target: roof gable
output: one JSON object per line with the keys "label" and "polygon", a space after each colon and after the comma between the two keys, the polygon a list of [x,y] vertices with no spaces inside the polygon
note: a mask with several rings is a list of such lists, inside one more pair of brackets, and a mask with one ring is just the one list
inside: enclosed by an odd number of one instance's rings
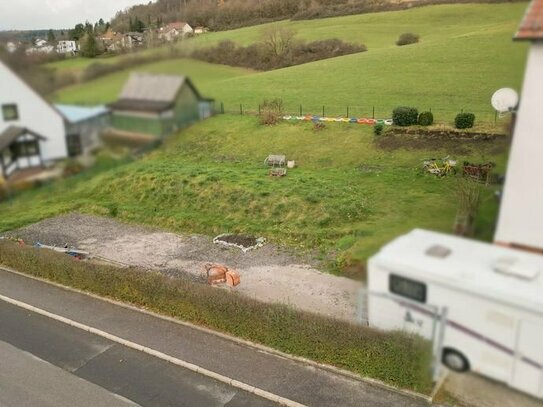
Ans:
{"label": "roof gable", "polygon": [[533,0],[528,8],[518,31],[515,36],[515,39],[520,40],[543,40],[543,0]]}
{"label": "roof gable", "polygon": [[185,82],[185,77],[173,75],[157,75],[151,74],[133,73],[129,78],[122,90],[119,99],[138,100],[142,101],[165,102],[173,102],[176,98],[178,93]]}
{"label": "roof gable", "polygon": [[189,25],[185,22],[174,22],[167,24],[166,29],[166,30],[170,30],[174,29],[181,30],[185,25]]}

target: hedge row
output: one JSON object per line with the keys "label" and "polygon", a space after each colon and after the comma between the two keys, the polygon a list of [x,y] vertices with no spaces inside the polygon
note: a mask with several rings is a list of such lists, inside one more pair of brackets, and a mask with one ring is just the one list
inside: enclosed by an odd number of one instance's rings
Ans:
{"label": "hedge row", "polygon": [[[393,109],[392,117],[394,125],[400,126],[404,127],[414,125],[428,126],[433,124],[434,120],[432,112],[427,111],[419,113],[417,108],[405,106],[401,106]],[[472,113],[466,113],[462,112],[457,115],[454,122],[457,129],[473,128],[476,116]]]}
{"label": "hedge row", "polygon": [[386,333],[341,321],[295,310],[287,306],[266,304],[235,293],[230,293],[186,280],[172,279],[157,273],[133,269],[123,269],[74,260],[68,256],[43,249],[24,247],[12,242],[0,241],[0,264],[39,277],[79,289],[132,304],[272,347],[282,351],[339,367],[401,387],[427,393],[431,387],[431,379],[429,373],[430,347],[427,342],[418,337],[398,332]]}

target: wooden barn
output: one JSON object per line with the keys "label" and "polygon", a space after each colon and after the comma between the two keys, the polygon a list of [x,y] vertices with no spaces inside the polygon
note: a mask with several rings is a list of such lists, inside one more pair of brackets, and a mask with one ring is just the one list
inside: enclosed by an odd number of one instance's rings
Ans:
{"label": "wooden barn", "polygon": [[196,121],[205,119],[213,114],[213,100],[203,98],[192,83],[189,78],[182,76],[134,73],[130,77],[122,90],[118,100],[110,105],[112,112],[112,128],[122,131],[160,136],[165,136],[173,133],[179,129],[187,126]]}

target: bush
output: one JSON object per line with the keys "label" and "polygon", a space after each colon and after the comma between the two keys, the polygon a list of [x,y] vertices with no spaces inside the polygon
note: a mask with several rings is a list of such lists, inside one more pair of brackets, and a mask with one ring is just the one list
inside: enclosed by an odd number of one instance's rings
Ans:
{"label": "bush", "polygon": [[416,108],[410,107],[401,106],[394,109],[392,114],[393,124],[400,126],[408,126],[417,124],[418,120],[418,111]]}
{"label": "bush", "polygon": [[418,124],[422,126],[429,126],[433,124],[434,120],[434,118],[432,112],[427,111],[425,112],[421,112],[418,118]]}
{"label": "bush", "polygon": [[[272,39],[266,38],[261,42],[244,47],[238,45],[234,42],[229,40],[222,41],[214,47],[201,48],[193,51],[190,57],[212,63],[244,67],[258,70],[271,70],[350,54],[367,51],[366,46],[357,44],[348,43],[338,39],[328,39],[306,43],[301,41],[295,42],[290,38],[282,39],[273,37]],[[283,41],[289,43],[281,45]]]}
{"label": "bush", "polygon": [[282,115],[283,109],[283,103],[281,99],[274,99],[270,100],[264,100],[264,101],[261,107],[260,118],[260,123],[263,125],[273,125],[277,124],[279,120]]}
{"label": "bush", "polygon": [[455,118],[455,126],[457,129],[461,129],[472,128],[474,125],[475,119],[475,115],[472,113],[459,113]]}
{"label": "bush", "polygon": [[419,41],[419,37],[417,34],[411,33],[402,33],[396,43],[396,45],[400,46],[412,44],[420,42]]}
{"label": "bush", "polygon": [[74,159],[69,159],[64,163],[63,176],[67,177],[75,175],[79,173],[84,169],[82,165],[78,160]]}
{"label": "bush", "polygon": [[373,129],[374,133],[374,135],[378,136],[381,135],[384,129],[384,125],[382,123],[379,123],[375,124]]}
{"label": "bush", "polygon": [[322,130],[326,128],[326,126],[323,122],[317,121],[315,121],[314,124],[314,130],[318,131]]}

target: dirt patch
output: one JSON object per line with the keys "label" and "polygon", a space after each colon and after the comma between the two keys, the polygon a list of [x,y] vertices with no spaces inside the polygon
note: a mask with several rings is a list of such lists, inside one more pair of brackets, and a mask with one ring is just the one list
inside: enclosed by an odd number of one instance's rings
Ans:
{"label": "dirt patch", "polygon": [[403,149],[414,151],[419,150],[446,150],[452,154],[463,155],[468,155],[474,148],[489,154],[498,154],[506,151],[509,145],[509,138],[504,136],[500,138],[490,139],[477,139],[471,138],[467,139],[459,138],[455,139],[434,137],[427,137],[418,135],[408,134],[394,135],[396,134],[389,134],[374,138],[378,148],[388,151]]}
{"label": "dirt patch", "polygon": [[269,243],[258,249],[244,252],[237,248],[214,244],[210,237],[199,235],[182,235],[166,232],[155,228],[125,224],[114,219],[76,214],[71,214],[46,220],[5,234],[9,236],[23,239],[29,244],[40,243],[59,246],[67,244],[89,252],[94,256],[121,264],[160,272],[174,278],[186,278],[205,283],[207,278],[204,266],[208,263],[223,264],[238,271],[241,277],[241,284],[233,289],[241,294],[267,302],[286,303],[296,308],[350,321],[356,320],[357,310],[357,301],[362,284],[348,278],[335,276],[318,271],[315,266],[284,249]]}

